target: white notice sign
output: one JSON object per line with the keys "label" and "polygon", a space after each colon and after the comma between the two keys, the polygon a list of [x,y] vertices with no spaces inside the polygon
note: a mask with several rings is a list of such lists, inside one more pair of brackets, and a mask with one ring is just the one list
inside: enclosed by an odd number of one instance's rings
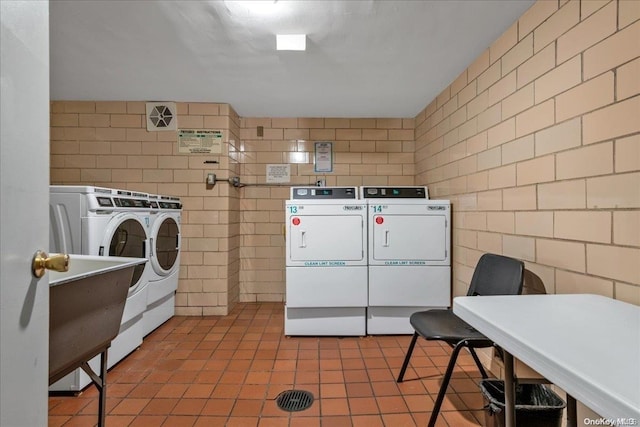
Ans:
{"label": "white notice sign", "polygon": [[217,154],[222,154],[222,131],[216,130],[194,130],[182,129],[178,131],[178,153],[194,153]]}
{"label": "white notice sign", "polygon": [[291,176],[290,168],[290,164],[268,164],[266,167],[266,183],[289,183]]}
{"label": "white notice sign", "polygon": [[314,165],[315,172],[332,172],[332,142],[315,142],[315,156],[314,160],[315,166]]}

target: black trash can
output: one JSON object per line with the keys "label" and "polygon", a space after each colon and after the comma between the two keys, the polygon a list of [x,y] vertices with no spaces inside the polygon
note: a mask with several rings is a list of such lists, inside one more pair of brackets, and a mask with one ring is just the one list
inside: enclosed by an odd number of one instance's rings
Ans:
{"label": "black trash can", "polygon": [[[516,388],[516,403],[515,407],[516,415],[516,426],[521,427],[561,427],[563,411],[565,403],[560,397],[547,386],[540,384],[519,384]],[[505,406],[504,381],[492,379],[480,380],[480,388],[484,396],[485,408],[485,427],[505,427]]]}

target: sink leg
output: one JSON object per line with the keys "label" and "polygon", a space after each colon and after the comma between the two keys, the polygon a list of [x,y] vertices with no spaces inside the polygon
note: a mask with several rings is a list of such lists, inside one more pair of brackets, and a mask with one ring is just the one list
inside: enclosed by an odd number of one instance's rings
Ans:
{"label": "sink leg", "polygon": [[89,376],[99,392],[99,400],[98,404],[99,408],[98,419],[98,427],[104,427],[106,420],[106,386],[107,364],[107,358],[108,346],[100,354],[101,358],[100,359],[101,366],[100,367],[100,377],[92,370],[87,361],[83,362],[80,366]]}
{"label": "sink leg", "polygon": [[106,422],[106,391],[107,357],[107,353],[108,349],[105,349],[101,354],[101,374],[100,372],[101,385],[98,387],[99,391],[99,414],[98,427],[104,427]]}

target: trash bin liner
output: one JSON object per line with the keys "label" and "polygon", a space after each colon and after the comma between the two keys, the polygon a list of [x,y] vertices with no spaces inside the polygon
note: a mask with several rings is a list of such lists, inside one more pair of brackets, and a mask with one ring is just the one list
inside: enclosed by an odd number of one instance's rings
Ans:
{"label": "trash bin liner", "polygon": [[[563,411],[565,403],[560,397],[547,386],[540,384],[519,384],[516,388],[516,426],[521,427],[561,427]],[[492,379],[486,379],[480,381],[480,389],[483,394],[485,403],[485,427],[505,427],[505,422],[504,406],[505,408],[504,381]]]}

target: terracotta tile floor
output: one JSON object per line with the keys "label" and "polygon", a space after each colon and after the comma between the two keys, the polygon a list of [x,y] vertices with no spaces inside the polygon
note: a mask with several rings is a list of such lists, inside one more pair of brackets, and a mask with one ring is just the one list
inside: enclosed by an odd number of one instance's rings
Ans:
{"label": "terracotta tile floor", "polygon": [[[257,427],[327,427],[426,426],[448,357],[449,348],[438,343],[419,339],[403,383],[397,384],[395,380],[409,342],[410,336],[330,337],[284,337],[283,332],[283,303],[241,303],[226,317],[174,317],[147,337],[140,348],[108,372],[107,425],[111,427],[129,426],[208,427],[224,426]],[[469,355],[460,357],[437,425],[456,427],[481,425],[484,418],[482,396],[477,385],[479,375]],[[49,401],[49,426],[92,426],[97,424],[97,390],[91,385],[78,396],[50,396]],[[308,410],[291,413],[279,409],[275,401],[279,393],[293,388],[310,391],[316,399]]]}

